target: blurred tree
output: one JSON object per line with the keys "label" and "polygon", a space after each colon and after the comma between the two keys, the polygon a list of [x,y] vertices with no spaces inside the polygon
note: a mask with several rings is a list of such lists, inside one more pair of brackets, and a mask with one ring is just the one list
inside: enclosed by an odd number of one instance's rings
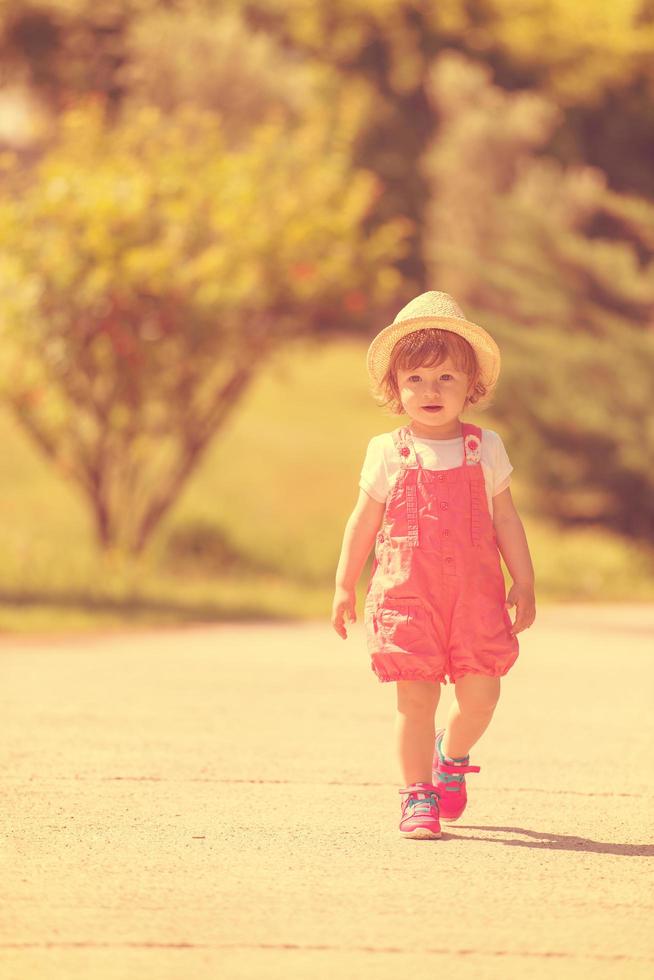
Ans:
{"label": "blurred tree", "polygon": [[614,3],[580,0],[476,0],[469,6],[474,23],[467,32],[468,43],[461,48],[493,68],[496,84],[511,90],[521,87],[540,92],[564,110],[548,141],[547,152],[565,164],[586,162],[605,171],[613,188],[654,197],[654,171],[650,164],[654,150],[654,0],[624,0]]}
{"label": "blurred tree", "polygon": [[329,103],[338,87],[336,75],[328,67],[284,50],[270,34],[250,28],[238,9],[223,9],[213,13],[194,5],[183,17],[177,9],[157,8],[133,20],[125,40],[125,63],[117,78],[124,93],[123,113],[128,113],[140,105],[157,105],[167,114],[183,104],[191,104],[219,114],[224,138],[232,146],[247,140],[250,131],[274,109],[291,123],[297,123],[320,98]]}
{"label": "blurred tree", "polygon": [[124,44],[128,24],[156,4],[156,0],[127,0],[118,4],[111,0],[0,0],[0,57],[5,81],[27,83],[53,111],[60,111],[81,95],[91,92],[102,93],[109,102],[119,100],[123,94],[118,83],[117,75],[125,59]]}
{"label": "blurred tree", "polygon": [[351,321],[379,313],[398,289],[398,276],[392,265],[404,247],[408,225],[399,220],[369,235],[361,227],[378,191],[374,175],[352,169],[350,147],[367,100],[352,98],[315,108],[294,128],[272,115],[255,128],[246,147],[226,148],[218,117],[187,106],[169,114],[148,106],[109,127],[100,100],[62,115],[60,138],[30,173],[5,154],[5,197],[0,199],[0,282],[3,397],[40,449],[82,488],[92,508],[99,544],[139,552],[184,485],[211,439],[228,418],[270,352],[290,338],[337,328],[342,317]]}
{"label": "blurred tree", "polygon": [[345,79],[366,78],[378,95],[359,143],[357,162],[378,172],[388,189],[377,212],[382,219],[401,212],[413,219],[418,229],[411,253],[401,267],[404,273],[422,283],[428,281],[419,242],[419,230],[430,193],[415,165],[437,130],[439,117],[427,103],[424,90],[430,63],[444,49],[460,50],[491,68],[497,85],[510,91],[520,89],[542,94],[561,109],[556,127],[549,127],[545,150],[566,164],[589,162],[605,171],[613,188],[654,196],[654,79],[654,0],[632,0],[616,4],[597,4],[596,0],[447,0],[427,4],[420,0],[335,0],[308,3],[304,0],[239,0],[251,23],[264,27],[292,48],[334,65]]}
{"label": "blurred tree", "polygon": [[[335,0],[311,2],[304,0],[232,0],[255,22],[283,35],[306,51],[345,68],[370,64],[376,54],[385,67],[389,90],[408,93],[423,81],[432,53],[444,45],[457,48],[491,64],[496,74],[501,68],[507,72],[506,87],[528,84],[538,88],[563,105],[594,103],[613,85],[621,88],[642,73],[654,86],[654,69],[650,55],[654,42],[654,5],[651,0],[627,0],[619,4],[598,4],[596,0],[481,0],[447,0],[430,4],[419,0]],[[204,0],[204,6],[219,9],[224,0]]]}
{"label": "blurred tree", "polygon": [[454,52],[437,58],[431,73],[430,94],[442,119],[439,135],[422,164],[433,191],[433,202],[428,212],[424,247],[433,280],[457,293],[468,316],[478,316],[498,337],[504,352],[503,382],[498,389],[494,410],[512,432],[511,442],[530,477],[542,511],[568,523],[600,522],[633,536],[649,535],[654,524],[654,424],[649,403],[654,364],[654,205],[644,199],[611,191],[602,172],[588,167],[563,168],[554,160],[533,156],[557,119],[557,110],[540,96],[505,92],[493,85],[488,71]]}
{"label": "blurred tree", "polygon": [[[588,162],[606,171],[611,187],[654,197],[654,171],[648,163],[654,155],[654,0],[632,0],[599,6],[595,0],[447,0],[427,4],[422,0],[165,0],[0,0],[0,59],[6,79],[27,79],[57,111],[88,91],[102,92],[116,109],[134,93],[168,107],[177,99],[234,106],[230,116],[234,127],[239,107],[243,126],[256,117],[263,103],[274,99],[298,108],[302,101],[304,64],[308,62],[336,72],[345,91],[353,84],[365,83],[374,95],[354,147],[354,163],[378,173],[385,188],[368,220],[371,228],[401,213],[414,222],[416,231],[406,255],[398,261],[409,294],[425,282],[425,267],[420,248],[420,226],[429,191],[415,165],[439,124],[424,95],[429,62],[444,48],[458,49],[490,67],[500,88],[537,90],[564,109],[556,128],[550,128],[546,150],[566,164]],[[247,24],[249,37],[244,37],[238,19]],[[286,70],[270,72],[275,62]]]}

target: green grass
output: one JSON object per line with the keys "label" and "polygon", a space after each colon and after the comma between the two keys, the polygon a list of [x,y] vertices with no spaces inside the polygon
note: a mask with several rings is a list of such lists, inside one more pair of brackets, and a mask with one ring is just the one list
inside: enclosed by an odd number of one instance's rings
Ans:
{"label": "green grass", "polygon": [[[153,538],[146,554],[137,563],[97,552],[85,503],[80,494],[50,467],[7,413],[0,413],[0,435],[4,449],[0,465],[0,630],[15,632],[63,630],[72,631],[233,619],[329,617],[334,576],[344,525],[357,496],[358,475],[370,436],[395,427],[401,421],[377,408],[367,392],[364,365],[365,344],[341,340],[319,348],[303,342],[277,356],[246,396],[227,427],[216,439],[176,505]],[[515,475],[512,489],[526,527],[537,572],[539,601],[650,601],[654,595],[654,554],[603,530],[561,531],[533,512],[526,481]],[[470,419],[499,430],[490,412]],[[369,570],[359,582],[359,611]]]}

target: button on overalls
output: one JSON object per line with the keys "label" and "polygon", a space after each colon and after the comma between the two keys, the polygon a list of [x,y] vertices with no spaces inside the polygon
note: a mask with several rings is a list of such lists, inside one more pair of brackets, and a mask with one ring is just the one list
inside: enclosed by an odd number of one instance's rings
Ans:
{"label": "button on overalls", "polygon": [[519,647],[505,603],[506,593],[495,532],[487,502],[481,459],[481,428],[462,422],[464,457],[461,466],[445,470],[425,470],[418,460],[409,426],[403,426],[391,433],[402,466],[387,500],[382,526],[376,538],[375,555],[365,601],[364,616],[372,669],[381,681],[422,680],[447,683],[469,673],[497,676],[506,674],[518,657]]}

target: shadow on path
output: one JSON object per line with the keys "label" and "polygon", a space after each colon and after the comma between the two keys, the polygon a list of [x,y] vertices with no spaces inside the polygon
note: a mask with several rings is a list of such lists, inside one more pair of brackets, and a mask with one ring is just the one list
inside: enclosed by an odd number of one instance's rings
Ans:
{"label": "shadow on path", "polygon": [[[579,837],[530,830],[514,827],[470,825],[457,825],[456,829],[484,831],[521,835],[532,840],[509,839],[488,836],[470,835],[468,839],[492,842],[512,846],[554,850],[581,851],[637,857],[654,857],[654,844],[624,844],[596,841]],[[447,835],[455,837],[456,833]]]}

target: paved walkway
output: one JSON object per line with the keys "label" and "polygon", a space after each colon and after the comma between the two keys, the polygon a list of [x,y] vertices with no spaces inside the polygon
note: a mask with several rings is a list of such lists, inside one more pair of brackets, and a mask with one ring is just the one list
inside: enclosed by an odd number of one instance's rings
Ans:
{"label": "paved walkway", "polygon": [[[399,778],[394,753],[394,685],[381,685],[370,670],[360,623],[345,643],[325,624],[231,625],[55,640],[0,638],[3,842],[0,908],[0,977],[4,980],[179,980],[278,980],[345,978],[579,978],[628,980],[654,977],[653,800],[654,608],[550,607],[522,637],[522,656],[506,680],[494,722],[472,755],[482,772],[469,778],[471,801],[464,818],[435,842],[407,841],[397,835]],[[446,688],[438,718],[452,695]]]}

